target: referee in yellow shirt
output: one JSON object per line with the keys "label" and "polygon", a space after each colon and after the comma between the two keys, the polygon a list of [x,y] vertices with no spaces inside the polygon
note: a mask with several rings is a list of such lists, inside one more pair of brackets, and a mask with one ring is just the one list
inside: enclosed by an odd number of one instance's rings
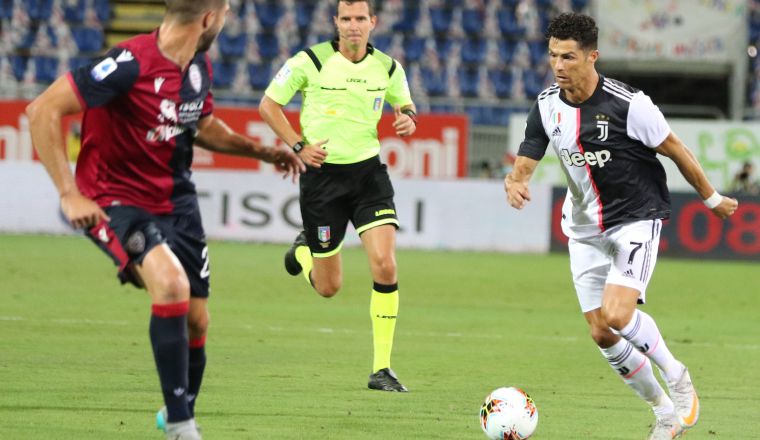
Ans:
{"label": "referee in yellow shirt", "polygon": [[[394,193],[385,165],[380,162],[377,126],[386,99],[395,109],[394,129],[399,136],[412,135],[416,128],[415,107],[411,99],[405,72],[400,64],[368,43],[369,36],[377,22],[373,0],[337,1],[337,15],[334,19],[338,34],[337,40],[321,43],[300,52],[286,62],[269,85],[260,106],[261,116],[280,138],[292,147],[309,169],[300,177],[300,204],[304,228],[284,257],[286,270],[292,275],[302,274],[322,297],[333,297],[342,286],[342,267],[340,253],[348,221],[352,222],[367,252],[374,283],[371,295],[370,308],[373,329],[374,361],[368,387],[375,390],[406,392],[407,388],[401,384],[389,365],[399,301],[395,246],[398,223],[393,199]],[[284,116],[283,108],[299,90],[304,95],[300,118],[302,136],[296,132]]]}

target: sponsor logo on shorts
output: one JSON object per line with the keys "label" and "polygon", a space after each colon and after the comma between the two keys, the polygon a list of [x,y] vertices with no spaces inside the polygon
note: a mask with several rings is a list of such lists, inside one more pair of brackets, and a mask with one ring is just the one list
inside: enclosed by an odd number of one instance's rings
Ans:
{"label": "sponsor logo on shorts", "polygon": [[375,211],[375,217],[378,217],[386,215],[395,215],[396,213],[394,209],[381,209],[383,210],[379,210]]}
{"label": "sponsor logo on shorts", "polygon": [[329,241],[331,237],[330,226],[319,226],[318,229],[318,237],[319,241],[325,243],[329,243]]}
{"label": "sponsor logo on shorts", "polygon": [[587,165],[592,166],[598,166],[599,168],[603,168],[607,162],[611,161],[611,152],[608,150],[602,150],[594,152],[590,151],[586,151],[585,153],[575,152],[571,153],[566,149],[562,149],[560,152],[560,156],[563,162],[568,166],[574,166],[583,167]]}

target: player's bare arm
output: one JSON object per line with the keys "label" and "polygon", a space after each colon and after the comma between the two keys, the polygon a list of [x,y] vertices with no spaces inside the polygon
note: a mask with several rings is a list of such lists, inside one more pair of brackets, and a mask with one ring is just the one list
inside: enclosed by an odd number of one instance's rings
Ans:
{"label": "player's bare arm", "polygon": [[297,154],[304,163],[310,167],[319,168],[325,160],[328,154],[324,147],[328,140],[322,140],[313,144],[307,144],[303,143],[302,137],[295,131],[285,116],[281,105],[265,95],[259,106],[259,112],[264,120],[274,131],[276,135],[295,150],[298,150]]}
{"label": "player's bare arm", "polygon": [[657,152],[669,158],[675,162],[684,177],[697,192],[716,216],[723,219],[733,215],[738,207],[738,201],[732,198],[719,195],[709,181],[697,159],[694,155],[675,133],[671,132],[668,136],[656,149]]}
{"label": "player's bare arm", "polygon": [[402,107],[398,105],[394,107],[394,115],[395,119],[393,125],[397,135],[403,137],[412,135],[416,130],[416,108],[413,103]]}
{"label": "player's bare arm", "polygon": [[250,157],[276,164],[284,169],[286,177],[291,176],[295,179],[300,173],[305,171],[305,167],[301,161],[291,149],[283,146],[267,147],[234,131],[220,119],[211,115],[200,120],[198,124],[199,132],[194,142],[201,147],[213,151],[228,154]]}
{"label": "player's bare arm", "polygon": [[54,183],[59,193],[62,211],[73,227],[78,228],[93,226],[102,220],[110,220],[106,214],[95,202],[81,194],[77,186],[66,156],[63,136],[61,130],[61,121],[63,116],[82,112],[82,106],[66,76],[59,78],[43,93],[27,106],[26,112],[29,119],[32,141],[40,159]]}
{"label": "player's bare arm", "polygon": [[538,161],[524,156],[517,156],[512,172],[505,177],[504,185],[507,196],[508,203],[515,209],[522,209],[530,199],[530,193],[528,188],[528,184],[538,164]]}

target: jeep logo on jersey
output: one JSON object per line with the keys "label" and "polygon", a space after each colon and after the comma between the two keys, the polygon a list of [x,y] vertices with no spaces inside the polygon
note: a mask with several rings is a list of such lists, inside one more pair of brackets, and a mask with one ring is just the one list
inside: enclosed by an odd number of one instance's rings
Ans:
{"label": "jeep logo on jersey", "polygon": [[575,166],[582,167],[587,165],[592,166],[599,166],[599,168],[603,168],[606,162],[611,161],[611,152],[608,150],[602,150],[594,152],[588,151],[584,153],[576,152],[571,153],[565,149],[560,150],[560,156],[563,162],[568,166]]}

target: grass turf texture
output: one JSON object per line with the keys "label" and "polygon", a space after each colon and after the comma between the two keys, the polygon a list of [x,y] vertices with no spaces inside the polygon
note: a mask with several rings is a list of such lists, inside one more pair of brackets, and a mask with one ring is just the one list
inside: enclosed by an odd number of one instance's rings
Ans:
{"label": "grass turf texture", "polygon": [[[301,277],[288,277],[281,265],[286,246],[214,242],[210,244],[212,280],[211,329],[207,346],[209,361],[196,415],[207,439],[483,439],[477,416],[483,397],[495,387],[519,385],[533,396],[541,413],[535,439],[643,440],[654,418],[649,410],[608,367],[589,337],[571,285],[567,256],[399,251],[401,305],[392,365],[411,392],[397,395],[365,389],[371,363],[371,329],[367,310],[371,285],[364,254],[358,249],[344,250],[344,288],[338,296],[327,301],[309,290]],[[78,237],[0,235],[0,439],[160,439],[153,427],[154,412],[162,405],[147,332],[149,301],[144,292],[117,284],[110,261],[85,239]],[[674,354],[688,364],[702,401],[702,417],[688,439],[760,439],[760,368],[758,297],[760,274],[757,264],[730,262],[660,260],[643,308],[655,317]]]}

